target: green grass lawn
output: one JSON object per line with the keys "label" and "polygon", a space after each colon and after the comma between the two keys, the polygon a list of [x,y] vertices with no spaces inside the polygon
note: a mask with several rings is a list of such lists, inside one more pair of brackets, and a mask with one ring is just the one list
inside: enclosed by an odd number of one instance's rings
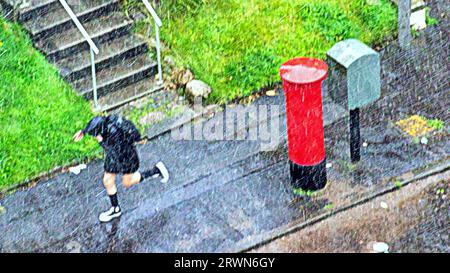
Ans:
{"label": "green grass lawn", "polygon": [[95,140],[86,140],[78,144],[73,143],[71,139],[73,134],[84,126],[93,115],[87,102],[76,94],[59,76],[55,68],[47,63],[44,57],[34,49],[28,37],[18,25],[9,23],[0,18],[0,162],[0,190],[35,176],[56,166],[100,154]]}
{"label": "green grass lawn", "polygon": [[224,103],[238,97],[246,96],[259,89],[279,81],[278,70],[281,63],[293,57],[302,56],[325,58],[325,54],[336,42],[350,38],[356,38],[371,45],[378,43],[396,30],[396,8],[387,0],[380,0],[378,5],[368,5],[365,0],[203,0],[162,0],[161,12],[165,25],[162,30],[162,38],[178,62],[184,66],[191,68],[198,78],[214,87],[209,102]]}

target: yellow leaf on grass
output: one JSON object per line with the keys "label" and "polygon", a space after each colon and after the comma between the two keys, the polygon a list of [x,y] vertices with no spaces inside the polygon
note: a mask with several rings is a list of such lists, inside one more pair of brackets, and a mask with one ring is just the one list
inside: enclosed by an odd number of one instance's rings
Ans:
{"label": "yellow leaf on grass", "polygon": [[396,124],[401,130],[410,135],[413,137],[417,137],[422,136],[434,130],[430,127],[426,119],[418,115],[414,115],[410,117],[409,118],[398,121]]}

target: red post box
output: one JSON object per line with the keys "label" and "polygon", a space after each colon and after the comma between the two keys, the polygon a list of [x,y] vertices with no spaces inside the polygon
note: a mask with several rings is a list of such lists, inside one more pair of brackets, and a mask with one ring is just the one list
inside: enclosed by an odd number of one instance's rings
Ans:
{"label": "red post box", "polygon": [[283,64],[280,69],[280,75],[283,81],[283,88],[285,92],[288,139],[288,150],[290,162],[290,170],[292,186],[296,189],[310,190],[312,191],[324,188],[326,184],[326,158],[324,142],[323,112],[322,107],[322,83],[327,75],[328,67],[326,63],[320,60],[311,58],[295,58]]}

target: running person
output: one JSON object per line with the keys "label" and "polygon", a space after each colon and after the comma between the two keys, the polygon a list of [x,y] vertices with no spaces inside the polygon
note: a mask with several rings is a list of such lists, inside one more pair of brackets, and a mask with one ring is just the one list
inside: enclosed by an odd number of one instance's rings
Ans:
{"label": "running person", "polygon": [[138,171],[140,163],[135,143],[141,141],[141,136],[135,126],[130,121],[114,115],[105,117],[99,116],[94,117],[87,125],[86,128],[76,133],[73,138],[75,142],[79,142],[87,134],[95,137],[105,152],[104,171],[103,184],[110,199],[111,203],[111,208],[99,215],[100,222],[108,222],[113,219],[121,216],[121,209],[118,202],[117,191],[115,180],[117,174],[122,174],[122,183],[125,188],[129,188],[137,184],[150,177],[162,177],[161,182],[166,184],[169,179],[169,174],[165,166],[162,162],[157,163],[152,169],[141,172]]}

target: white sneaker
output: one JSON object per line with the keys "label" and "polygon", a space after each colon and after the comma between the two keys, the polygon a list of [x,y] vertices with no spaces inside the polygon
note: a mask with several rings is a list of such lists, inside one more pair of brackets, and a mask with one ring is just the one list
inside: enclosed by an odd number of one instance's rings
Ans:
{"label": "white sneaker", "polygon": [[156,166],[159,170],[162,177],[161,182],[162,183],[167,183],[169,180],[169,173],[167,169],[164,164],[165,163],[160,162],[156,164]]}
{"label": "white sneaker", "polygon": [[109,222],[115,218],[120,217],[121,215],[121,210],[119,206],[115,207],[111,207],[108,211],[104,212],[99,215],[99,221],[103,223]]}

